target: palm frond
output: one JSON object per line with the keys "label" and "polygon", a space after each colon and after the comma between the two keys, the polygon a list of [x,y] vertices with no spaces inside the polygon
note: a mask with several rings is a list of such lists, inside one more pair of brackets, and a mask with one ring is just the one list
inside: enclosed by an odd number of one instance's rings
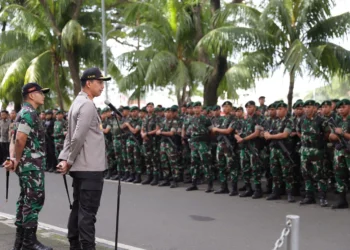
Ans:
{"label": "palm frond", "polygon": [[189,69],[191,77],[192,80],[201,82],[202,83],[206,82],[209,77],[212,73],[214,68],[212,66],[202,62],[196,61],[192,61],[190,64]]}
{"label": "palm frond", "polygon": [[335,1],[333,0],[321,0],[323,1],[315,0],[311,0],[305,1],[305,0],[301,2],[301,4],[299,14],[299,15],[296,21],[297,21],[297,26],[298,30],[301,30],[305,28],[309,29],[326,19],[327,17],[331,16],[331,10],[335,3]]}
{"label": "palm frond", "polygon": [[184,86],[188,86],[192,80],[190,75],[189,70],[183,61],[179,60],[175,71],[172,75],[170,81],[174,84],[177,89],[181,89]]}
{"label": "palm frond", "polygon": [[35,82],[39,83],[39,85],[47,87],[54,87],[53,82],[47,82],[49,76],[53,80],[52,67],[52,56],[51,51],[46,51],[34,58],[30,63],[30,65],[26,71],[25,77],[24,78],[24,82],[25,84],[29,82]]}
{"label": "palm frond", "polygon": [[80,24],[75,20],[70,20],[65,26],[62,31],[62,41],[65,48],[71,51],[73,50],[75,46],[83,45],[84,43],[85,38],[84,33]]}

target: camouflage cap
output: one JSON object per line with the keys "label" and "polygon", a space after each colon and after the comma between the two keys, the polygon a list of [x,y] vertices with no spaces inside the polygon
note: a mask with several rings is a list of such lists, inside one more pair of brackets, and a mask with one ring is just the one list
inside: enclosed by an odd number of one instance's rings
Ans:
{"label": "camouflage cap", "polygon": [[332,99],[331,101],[335,103],[337,103],[341,100],[337,99]]}
{"label": "camouflage cap", "polygon": [[215,111],[221,110],[221,107],[218,105],[214,105],[216,106],[213,106],[212,110]]}
{"label": "camouflage cap", "polygon": [[171,108],[177,110],[178,110],[178,105],[172,105]]}

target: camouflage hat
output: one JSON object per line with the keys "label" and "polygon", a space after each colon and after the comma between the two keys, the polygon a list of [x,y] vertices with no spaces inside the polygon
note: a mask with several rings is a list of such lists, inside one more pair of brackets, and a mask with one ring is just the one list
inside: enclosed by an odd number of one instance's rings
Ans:
{"label": "camouflage hat", "polygon": [[140,109],[136,106],[132,106],[130,109],[131,112],[136,111],[137,111]]}
{"label": "camouflage hat", "polygon": [[322,102],[320,106],[325,106],[323,105],[331,106],[332,105],[332,101],[328,100],[326,100]]}
{"label": "camouflage hat", "polygon": [[237,109],[238,108],[234,106],[232,107],[233,111],[236,111]]}
{"label": "camouflage hat", "polygon": [[194,102],[192,106],[193,107],[202,106],[201,102],[197,101],[199,102]]}
{"label": "camouflage hat", "polygon": [[250,105],[255,106],[255,102],[253,101],[248,101],[245,105],[245,107],[250,106]]}
{"label": "camouflage hat", "polygon": [[303,107],[311,105],[312,106],[316,106],[316,102],[313,100],[308,100],[304,102]]}
{"label": "camouflage hat", "polygon": [[53,114],[53,111],[49,109],[48,108],[45,112],[45,114]]}
{"label": "camouflage hat", "polygon": [[130,107],[129,106],[125,106],[124,105],[123,110],[130,110]]}
{"label": "camouflage hat", "polygon": [[222,105],[223,108],[225,105],[228,105],[232,107],[232,102],[228,101],[225,101]]}
{"label": "camouflage hat", "polygon": [[237,107],[236,111],[243,111],[243,107]]}
{"label": "camouflage hat", "polygon": [[344,99],[340,100],[338,103],[337,101],[336,108],[338,108],[343,105],[350,105],[350,100],[346,99]]}
{"label": "camouflage hat", "polygon": [[64,114],[64,111],[63,111],[59,109],[56,111],[56,115],[60,114]]}
{"label": "camouflage hat", "polygon": [[288,106],[286,103],[282,102],[277,102],[279,103],[275,104],[275,108],[284,107],[282,108],[287,108]]}

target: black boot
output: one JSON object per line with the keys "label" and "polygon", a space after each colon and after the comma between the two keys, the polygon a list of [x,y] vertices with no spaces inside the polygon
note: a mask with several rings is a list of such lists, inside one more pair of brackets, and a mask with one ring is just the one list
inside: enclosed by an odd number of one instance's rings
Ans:
{"label": "black boot", "polygon": [[230,193],[229,192],[229,196],[234,196],[238,195],[237,184],[237,182],[232,182],[232,189]]}
{"label": "black boot", "polygon": [[79,239],[69,239],[70,246],[70,250],[82,250],[82,249]]}
{"label": "black boot", "polygon": [[126,181],[127,182],[133,182],[135,179],[135,173],[131,173],[130,176]]}
{"label": "black boot", "polygon": [[105,177],[105,179],[110,179],[112,175],[112,169],[108,169],[107,173]]}
{"label": "black boot", "polygon": [[292,195],[295,196],[301,196],[300,191],[300,184],[298,183],[294,183],[293,186],[292,191]]}
{"label": "black boot", "polygon": [[316,202],[314,197],[314,193],[310,191],[306,191],[306,193],[305,197],[301,202],[300,200],[300,205],[315,204]]}
{"label": "black boot", "polygon": [[321,191],[319,196],[320,200],[320,206],[322,207],[326,207],[328,206],[328,202],[326,198],[326,192]]}
{"label": "black boot", "polygon": [[250,183],[246,183],[245,186],[245,190],[247,190],[243,193],[239,194],[239,197],[251,197],[253,195],[253,191]]}
{"label": "black boot", "polygon": [[226,181],[224,182],[222,182],[221,185],[220,189],[214,192],[214,194],[228,194],[229,192],[228,186]]}
{"label": "black boot", "polygon": [[158,180],[159,182],[158,178],[159,180],[158,175],[154,175],[152,182],[150,184],[151,186],[155,186],[158,185]]}
{"label": "black boot", "polygon": [[142,182],[141,175],[142,174],[137,173],[136,176],[135,180],[132,182],[135,184],[141,183]]}
{"label": "black boot", "polygon": [[22,227],[17,227],[16,230],[16,237],[14,245],[12,249],[13,250],[21,250],[23,242],[23,240],[24,234],[23,236],[24,231]]}
{"label": "black boot", "polygon": [[209,179],[207,189],[206,188],[205,192],[208,193],[215,191],[213,189],[213,182],[214,181],[210,180]]}
{"label": "black boot", "polygon": [[167,177],[165,178],[164,179],[164,180],[158,184],[159,187],[168,186],[170,186],[170,182],[168,177]]}
{"label": "black boot", "polygon": [[273,185],[272,178],[269,178],[267,181],[266,188],[266,192],[264,193],[268,194],[272,194],[273,191],[272,188]]}
{"label": "black boot", "polygon": [[39,242],[36,238],[36,228],[25,228],[24,230],[24,234],[22,250],[54,250],[50,247],[45,246]]}
{"label": "black boot", "polygon": [[179,182],[183,182],[184,181],[183,174],[184,173],[180,172],[177,177],[177,180],[175,181]]}
{"label": "black boot", "polygon": [[332,209],[344,209],[349,207],[346,197],[346,192],[344,191],[340,193],[339,194],[337,198],[337,203],[332,205]]}
{"label": "black boot", "polygon": [[129,178],[130,174],[127,170],[124,175],[121,180],[121,181],[125,181]]}
{"label": "black boot", "polygon": [[292,190],[288,190],[287,192],[288,196],[287,195],[287,200],[289,203],[293,203],[296,202],[296,201],[293,195],[293,188]]}
{"label": "black boot", "polygon": [[198,190],[197,184],[197,180],[195,179],[192,180],[192,185],[185,190],[187,191],[191,191]]}
{"label": "black boot", "polygon": [[280,200],[281,198],[280,193],[280,189],[276,187],[275,187],[272,192],[266,199],[267,200]]}
{"label": "black boot", "polygon": [[114,175],[112,175],[110,179],[113,180],[119,180],[119,179],[121,175],[119,175],[118,173]]}
{"label": "black boot", "polygon": [[177,181],[175,179],[175,177],[171,183],[170,188],[176,188],[177,186]]}
{"label": "black boot", "polygon": [[244,186],[238,189],[238,191],[246,191],[246,186],[244,184]]}
{"label": "black boot", "polygon": [[142,185],[146,185],[150,184],[152,180],[152,176],[150,174],[146,176],[148,177],[143,181],[141,183]]}
{"label": "black boot", "polygon": [[263,193],[261,188],[261,184],[256,184],[255,186],[255,190],[252,196],[252,199],[258,199],[263,197]]}

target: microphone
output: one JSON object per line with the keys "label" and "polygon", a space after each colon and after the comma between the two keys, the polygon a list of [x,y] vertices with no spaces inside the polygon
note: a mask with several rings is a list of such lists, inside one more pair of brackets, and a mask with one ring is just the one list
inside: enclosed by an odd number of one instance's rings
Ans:
{"label": "microphone", "polygon": [[105,100],[104,103],[112,109],[118,116],[123,117],[123,116],[119,110],[108,100]]}

